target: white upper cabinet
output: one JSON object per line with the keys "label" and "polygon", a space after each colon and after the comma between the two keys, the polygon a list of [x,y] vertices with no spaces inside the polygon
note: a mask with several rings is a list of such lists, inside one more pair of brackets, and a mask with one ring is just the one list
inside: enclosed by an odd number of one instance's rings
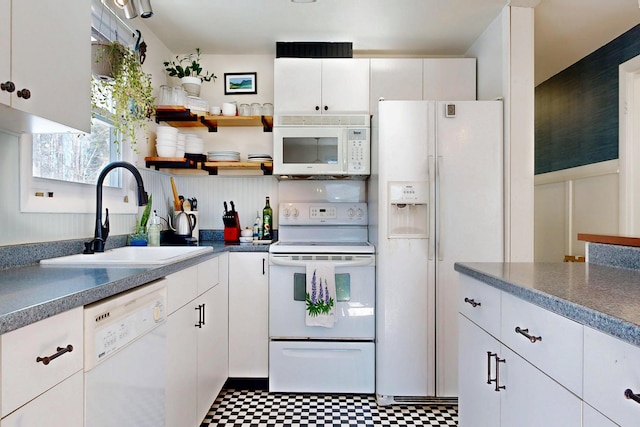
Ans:
{"label": "white upper cabinet", "polygon": [[76,130],[90,132],[90,60],[90,3],[85,0],[60,0],[52,2],[37,0],[0,0],[0,82],[5,84],[5,90],[0,91],[0,103],[4,104],[0,120],[0,127],[16,132],[50,132]]}
{"label": "white upper cabinet", "polygon": [[440,100],[444,101],[467,100],[476,100],[476,58],[428,58],[423,60],[423,100]]}
{"label": "white upper cabinet", "polygon": [[368,113],[369,105],[369,59],[337,58],[326,59],[306,58],[277,58],[274,65],[274,107],[277,114],[323,114]]}
{"label": "white upper cabinet", "polygon": [[377,111],[377,103],[381,97],[387,100],[437,100],[441,101],[476,100],[476,58],[371,58],[371,66],[370,112],[374,115]]}

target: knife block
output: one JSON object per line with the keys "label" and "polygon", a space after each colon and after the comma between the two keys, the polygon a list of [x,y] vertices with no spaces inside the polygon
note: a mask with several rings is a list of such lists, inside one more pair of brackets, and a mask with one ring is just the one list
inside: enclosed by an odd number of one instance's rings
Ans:
{"label": "knife block", "polygon": [[236,213],[223,216],[223,221],[225,225],[224,232],[224,239],[225,243],[238,243],[241,233],[241,229],[237,212]]}

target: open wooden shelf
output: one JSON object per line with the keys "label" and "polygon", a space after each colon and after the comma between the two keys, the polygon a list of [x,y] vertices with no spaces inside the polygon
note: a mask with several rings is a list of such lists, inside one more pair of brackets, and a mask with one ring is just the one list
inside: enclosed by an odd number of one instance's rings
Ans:
{"label": "open wooden shelf", "polygon": [[224,161],[208,162],[205,155],[190,154],[183,158],[147,157],[145,157],[145,163],[147,168],[154,168],[159,171],[161,169],[201,169],[208,172],[211,175],[218,175],[218,170],[227,170],[262,171],[264,175],[272,175],[273,169],[273,162],[234,162]]}
{"label": "open wooden shelf", "polygon": [[217,161],[215,162],[204,162],[201,167],[201,169],[208,171],[210,175],[217,175],[219,170],[262,170],[264,175],[272,175],[273,169],[273,162],[233,162]]}
{"label": "open wooden shelf", "polygon": [[217,127],[262,127],[264,132],[271,132],[273,127],[273,116],[240,116],[200,115],[193,113],[188,109],[184,107],[174,106],[158,106],[156,112],[156,123],[165,122],[174,127],[206,127],[211,132],[217,132]]}

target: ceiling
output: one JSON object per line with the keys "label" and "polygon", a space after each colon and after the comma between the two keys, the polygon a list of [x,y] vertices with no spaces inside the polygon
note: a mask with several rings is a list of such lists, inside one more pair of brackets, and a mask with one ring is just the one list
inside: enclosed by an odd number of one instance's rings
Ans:
{"label": "ceiling", "polygon": [[[355,53],[360,55],[453,56],[462,55],[497,16],[508,0],[318,0],[314,3],[298,4],[286,0],[150,0],[155,14],[143,23],[174,53],[187,53],[199,47],[204,54],[275,54],[275,41],[303,41],[352,42]],[[540,83],[640,23],[640,9],[638,0],[542,0],[535,10],[535,81]]]}

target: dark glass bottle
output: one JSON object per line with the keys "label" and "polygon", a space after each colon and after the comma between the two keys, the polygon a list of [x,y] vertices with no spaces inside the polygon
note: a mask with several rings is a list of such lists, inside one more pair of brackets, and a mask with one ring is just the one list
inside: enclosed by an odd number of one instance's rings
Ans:
{"label": "dark glass bottle", "polygon": [[263,232],[262,239],[267,240],[272,240],[273,236],[272,231],[272,224],[273,214],[272,209],[270,206],[270,201],[268,195],[266,198],[266,202],[265,206],[263,210]]}

